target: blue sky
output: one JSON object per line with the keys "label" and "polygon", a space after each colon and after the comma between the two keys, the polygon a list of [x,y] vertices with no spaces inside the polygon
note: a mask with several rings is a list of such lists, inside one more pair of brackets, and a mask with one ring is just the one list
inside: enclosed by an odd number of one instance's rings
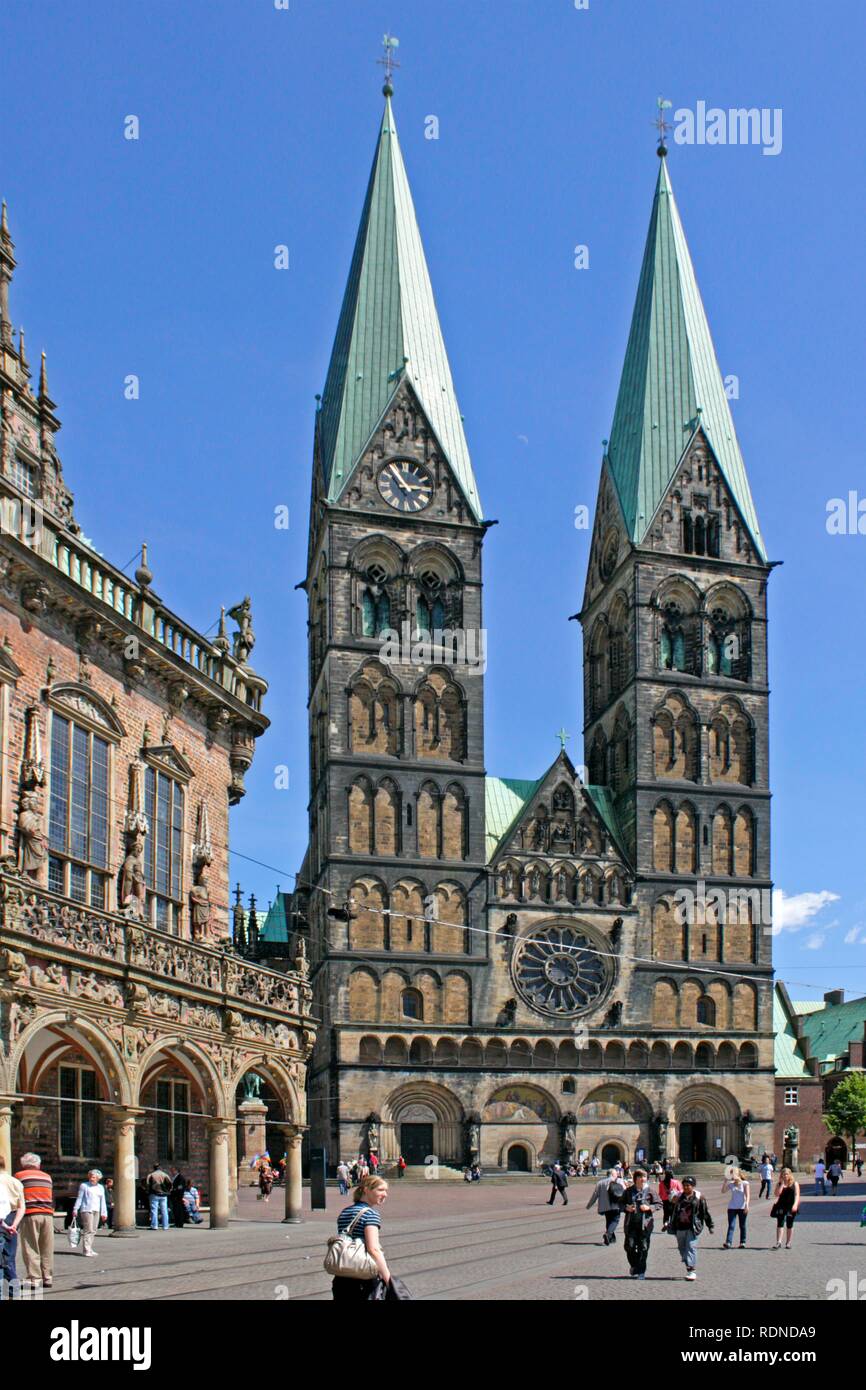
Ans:
{"label": "blue sky", "polygon": [[[723,371],[740,378],[735,418],[774,572],[770,584],[774,878],[786,897],[776,956],[780,973],[803,998],[837,985],[866,993],[866,890],[864,886],[863,595],[866,535],[827,535],[827,500],[866,490],[862,446],[864,180],[860,8],[855,2],[710,5],[683,0],[518,2],[297,0],[152,0],[130,3],[7,0],[0,15],[0,64],[6,96],[0,176],[19,263],[12,294],[12,317],[26,326],[30,360],[47,348],[50,387],[64,425],[59,443],[83,532],[120,566],[148,539],[156,592],[186,619],[208,630],[224,604],[251,593],[272,729],[259,744],[246,799],[233,814],[233,848],[282,872],[234,859],[234,876],[265,902],[299,865],[305,843],[307,778],[305,603],[293,586],[304,576],[314,396],[322,387],[381,111],[379,43],[389,27],[401,38],[394,108],[486,515],[500,520],[485,546],[488,650],[486,761],[492,775],[537,776],[552,760],[563,723],[579,759],[581,649],[577,625],[565,621],[580,605],[589,535],[573,528],[574,506],[594,503],[603,437],[608,437],[657,168],[651,119],[660,92],[677,108],[753,106],[783,111],[782,152],[766,157],[758,146],[672,146],[669,166]],[[126,374],[140,376],[140,400],[124,400]],[[290,790],[274,789],[274,766],[289,766]],[[124,118],[139,116],[140,140],[123,139]],[[290,269],[274,270],[275,245],[289,246]],[[277,506],[290,507],[289,532],[273,528]],[[589,269],[574,269],[575,245],[589,246]],[[439,118],[439,139],[424,139],[427,116]]]}

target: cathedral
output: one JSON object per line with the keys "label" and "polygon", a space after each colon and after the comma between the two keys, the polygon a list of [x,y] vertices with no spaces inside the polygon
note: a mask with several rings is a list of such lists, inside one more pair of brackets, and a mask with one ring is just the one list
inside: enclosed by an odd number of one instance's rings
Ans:
{"label": "cathedral", "polygon": [[689,1164],[772,1149],[774,1108],[771,937],[765,905],[770,885],[766,583],[771,570],[661,143],[641,272],[609,440],[605,441],[582,607],[584,776],[564,751],[537,778],[486,775],[484,745],[483,556],[487,527],[454,387],[386,82],[385,106],[324,390],[316,414],[308,560],[310,836],[293,904],[308,930],[313,1012],[322,1020],[309,1069],[311,1138],[330,1160],[375,1151],[386,1172],[401,1154],[409,1165],[435,1164],[442,1175],[475,1161],[488,1170],[534,1171],[554,1159],[597,1155],[603,1165],[668,1157]]}

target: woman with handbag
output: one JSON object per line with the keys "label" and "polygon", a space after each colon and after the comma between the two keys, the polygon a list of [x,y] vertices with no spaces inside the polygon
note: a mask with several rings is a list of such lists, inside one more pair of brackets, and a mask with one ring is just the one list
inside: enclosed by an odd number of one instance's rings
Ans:
{"label": "woman with handbag", "polygon": [[[107,1221],[108,1216],[105,1190],[102,1184],[102,1174],[100,1170],[94,1169],[88,1173],[87,1181],[80,1184],[73,1212],[73,1227],[80,1216],[83,1250],[84,1257],[94,1257],[93,1242],[94,1235],[100,1224]],[[77,1244],[72,1235],[72,1226],[70,1232],[70,1244]]]}
{"label": "woman with handbag", "polygon": [[333,1276],[332,1291],[334,1300],[369,1301],[380,1279],[386,1286],[392,1278],[378,1239],[382,1221],[377,1209],[387,1200],[388,1184],[384,1179],[372,1174],[361,1178],[353,1194],[353,1203],[338,1214],[337,1236],[329,1238],[324,1269]]}

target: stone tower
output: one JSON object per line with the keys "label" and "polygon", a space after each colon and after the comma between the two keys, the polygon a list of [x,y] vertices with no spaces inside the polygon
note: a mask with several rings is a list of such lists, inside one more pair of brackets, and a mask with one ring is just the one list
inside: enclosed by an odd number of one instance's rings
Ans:
{"label": "stone tower", "polygon": [[581,622],[584,636],[585,758],[591,783],[609,787],[635,873],[637,913],[632,990],[624,1005],[624,1023],[664,1034],[672,1070],[694,1073],[659,1121],[677,1127],[663,1147],[690,1162],[772,1142],[772,1030],[770,896],[770,804],[768,754],[767,583],[770,570],[742,457],[663,153],[610,440],[606,442]]}
{"label": "stone tower", "polygon": [[[299,894],[308,921],[317,1009],[328,1022],[315,1057],[312,1080],[312,1139],[336,1154],[379,1145],[378,1092],[394,1080],[382,1071],[382,1047],[372,1052],[364,1036],[383,1019],[390,1023],[384,1054],[389,1067],[408,1063],[416,1031],[437,1022],[462,1031],[469,1025],[473,973],[483,966],[485,885],[481,559],[485,527],[387,88],[385,107],[323,396],[317,409],[306,594],[309,616],[310,841]],[[423,1161],[431,1142],[422,1124],[410,1160]]]}

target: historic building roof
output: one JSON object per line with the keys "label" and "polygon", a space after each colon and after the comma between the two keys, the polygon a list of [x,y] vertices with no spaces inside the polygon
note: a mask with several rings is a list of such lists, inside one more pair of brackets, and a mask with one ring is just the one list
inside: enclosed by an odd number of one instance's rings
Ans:
{"label": "historic building roof", "polygon": [[641,543],[671,483],[685,451],[698,429],[702,428],[760,557],[767,558],[744,464],[691,258],[668,174],[666,158],[661,158],[654,200],[607,456],[631,540]]}
{"label": "historic building roof", "polygon": [[482,512],[400,145],[389,96],[385,108],[318,418],[319,453],[328,500],[336,502],[402,381],[409,381],[476,520],[481,520]]}
{"label": "historic building roof", "polygon": [[[488,864],[492,860],[499,848],[503,845],[514,825],[549,775],[551,768],[543,777],[535,780],[489,777],[485,778],[485,828]],[[581,785],[623,858],[627,858],[622,834],[616,817],[612,795],[607,787]]]}
{"label": "historic building roof", "polygon": [[[803,1034],[809,1041],[812,1055],[818,1058],[822,1069],[828,1069],[837,1059],[846,1057],[851,1043],[863,1040],[866,1035],[866,996],[845,1002],[835,1003],[825,1000],[815,1009],[800,1012]],[[795,1005],[799,1012],[801,1006]]]}
{"label": "historic building roof", "polygon": [[775,1037],[774,1064],[777,1077],[788,1079],[808,1079],[811,1075],[800,1047],[798,1036],[791,1016],[797,1010],[797,1005],[788,1000],[786,991],[778,983],[774,991],[773,1012],[773,1026]]}

